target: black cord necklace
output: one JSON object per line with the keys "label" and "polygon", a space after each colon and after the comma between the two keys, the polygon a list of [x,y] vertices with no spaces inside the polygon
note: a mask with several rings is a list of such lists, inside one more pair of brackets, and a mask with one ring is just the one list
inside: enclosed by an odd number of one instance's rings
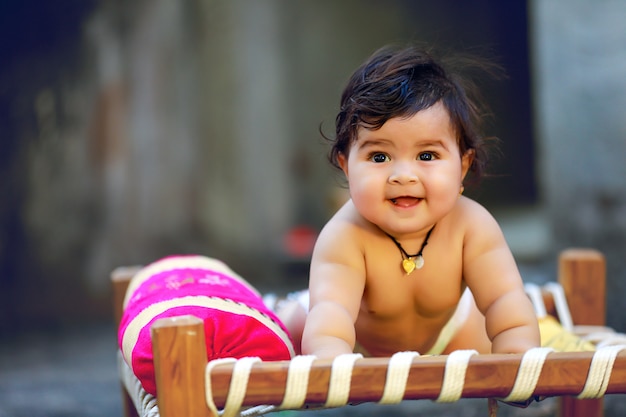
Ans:
{"label": "black cord necklace", "polygon": [[435,226],[434,224],[427,233],[418,253],[413,255],[408,254],[398,241],[394,237],[387,233],[386,233],[392,240],[396,245],[401,252],[402,260],[402,267],[406,273],[408,275],[416,269],[421,269],[424,265],[424,259],[422,255],[424,249],[428,243],[428,240]]}

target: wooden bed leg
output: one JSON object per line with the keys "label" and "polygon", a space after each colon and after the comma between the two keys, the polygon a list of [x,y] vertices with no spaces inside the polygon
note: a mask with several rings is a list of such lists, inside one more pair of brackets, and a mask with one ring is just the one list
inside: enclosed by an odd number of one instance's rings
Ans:
{"label": "wooden bed leg", "polygon": [[111,276],[110,275],[113,291],[113,308],[116,327],[118,329],[123,313],[123,304],[127,289],[133,276],[142,268],[139,266],[133,266],[131,267],[119,267],[112,271]]}
{"label": "wooden bed leg", "polygon": [[[606,305],[605,297],[606,293],[606,268],[604,256],[599,251],[588,249],[570,249],[562,252],[559,258],[559,282],[563,287],[570,309],[573,322],[577,325],[605,325]],[[560,397],[560,417],[602,417],[604,412],[602,399],[590,399],[580,400],[573,397]]]}
{"label": "wooden bed leg", "polygon": [[207,359],[203,321],[193,316],[182,316],[178,317],[157,320],[151,328],[157,392],[157,401],[161,417],[217,417],[211,415],[205,401],[205,384],[204,378]]}

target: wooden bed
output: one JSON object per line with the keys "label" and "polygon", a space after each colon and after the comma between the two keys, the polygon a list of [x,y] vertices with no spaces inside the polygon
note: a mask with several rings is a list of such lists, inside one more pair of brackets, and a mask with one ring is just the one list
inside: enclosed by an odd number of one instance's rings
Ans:
{"label": "wooden bed", "polygon": [[[228,404],[225,415],[237,415],[232,406],[285,405],[295,409],[313,406],[340,406],[347,403],[379,402],[385,390],[395,389],[394,393],[385,397],[384,403],[422,399],[450,401],[460,398],[508,398],[514,387],[531,384],[518,400],[561,396],[559,412],[562,417],[601,417],[603,413],[603,396],[607,394],[626,393],[626,352],[620,352],[621,347],[590,352],[547,353],[543,351],[536,352],[545,358],[529,366],[529,356],[518,355],[449,355],[404,358],[399,369],[395,368],[401,382],[389,382],[392,358],[344,358],[342,363],[325,360],[305,360],[305,370],[293,360],[279,362],[231,361],[215,362],[208,367],[202,320],[191,316],[159,320],[152,326],[152,336],[158,400],[145,393],[118,354],[125,416],[197,417],[204,416],[215,417],[216,409],[208,405],[213,402],[218,409]],[[569,249],[559,255],[558,282],[564,291],[574,325],[605,325],[605,260],[601,252],[585,249]],[[118,324],[122,313],[122,304],[128,283],[139,268],[135,267],[121,267],[112,272],[115,318]],[[552,294],[546,291],[542,293],[548,313],[557,316]],[[522,381],[522,365],[536,368],[534,376]],[[604,361],[609,363],[600,371],[590,372],[590,366]],[[463,368],[460,377],[453,373],[453,366]],[[465,364],[458,365],[458,356],[464,356]],[[584,399],[576,398],[584,390]],[[337,369],[348,373],[339,375]],[[442,399],[444,387],[447,396]]]}

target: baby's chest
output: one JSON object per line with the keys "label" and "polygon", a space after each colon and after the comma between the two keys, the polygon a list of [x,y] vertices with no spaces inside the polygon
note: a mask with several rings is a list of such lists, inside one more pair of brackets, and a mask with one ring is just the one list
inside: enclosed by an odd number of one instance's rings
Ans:
{"label": "baby's chest", "polygon": [[419,267],[405,269],[403,262],[407,260],[398,252],[396,247],[383,239],[379,244],[367,248],[365,255],[366,284],[362,307],[368,314],[388,317],[406,314],[415,314],[424,318],[435,317],[445,314],[458,303],[463,287],[463,247],[461,239],[442,239],[446,234],[443,228],[438,239],[429,243],[428,250],[424,254],[424,263]]}
{"label": "baby's chest", "polygon": [[369,314],[383,317],[408,314],[416,314],[425,318],[438,316],[447,312],[456,306],[461,295],[462,289],[462,278],[460,271],[443,268],[436,275],[423,270],[416,270],[409,274],[403,273],[391,273],[368,276],[363,301],[363,306]]}

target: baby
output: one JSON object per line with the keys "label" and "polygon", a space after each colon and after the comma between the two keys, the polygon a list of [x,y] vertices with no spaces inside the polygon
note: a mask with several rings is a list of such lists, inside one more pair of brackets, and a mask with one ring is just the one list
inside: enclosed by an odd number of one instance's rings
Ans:
{"label": "baby", "polygon": [[331,358],[344,353],[360,352],[367,356],[389,356],[398,351],[417,351],[423,354],[445,354],[458,349],[474,349],[482,353],[521,353],[540,344],[537,320],[511,252],[496,221],[484,207],[463,195],[463,182],[470,170],[479,176],[484,164],[484,142],[479,130],[480,108],[460,79],[427,52],[416,47],[396,48],[387,47],[375,52],[351,77],[342,95],[330,159],[346,176],[351,197],[322,229],[312,255],[309,288],[309,311],[290,305],[279,313],[297,342],[301,341],[301,353]]}

